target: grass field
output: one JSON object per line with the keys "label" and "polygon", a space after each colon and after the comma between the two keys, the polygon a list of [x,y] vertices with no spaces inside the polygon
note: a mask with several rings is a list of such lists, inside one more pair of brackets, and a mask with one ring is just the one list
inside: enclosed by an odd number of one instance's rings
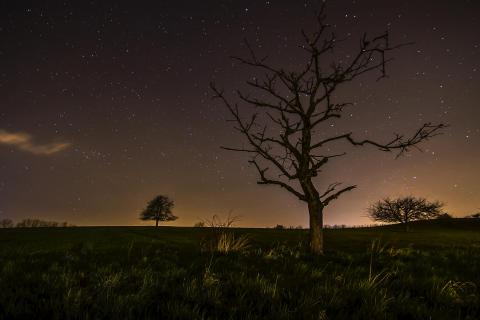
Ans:
{"label": "grass field", "polygon": [[219,240],[210,228],[140,227],[95,227],[0,229],[0,319],[258,319],[480,319],[480,219],[446,219],[412,224],[410,233],[397,226],[357,229],[338,229],[325,231],[326,253],[324,257],[312,257],[305,252],[307,230],[229,229],[237,239],[244,234],[249,241],[230,253],[212,250],[211,242]]}

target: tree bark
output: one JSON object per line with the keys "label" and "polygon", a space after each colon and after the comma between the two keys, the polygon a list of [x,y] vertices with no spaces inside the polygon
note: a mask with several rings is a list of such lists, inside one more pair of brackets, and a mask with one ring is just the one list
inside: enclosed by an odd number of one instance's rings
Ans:
{"label": "tree bark", "polygon": [[408,232],[409,230],[408,221],[409,223],[409,215],[408,217],[409,212],[406,210],[404,210],[404,222],[405,232]]}
{"label": "tree bark", "polygon": [[323,255],[323,208],[319,201],[309,201],[308,204],[309,213],[310,221],[310,249],[312,254],[319,255]]}
{"label": "tree bark", "polygon": [[160,220],[156,219],[156,227],[158,227],[158,221]]}

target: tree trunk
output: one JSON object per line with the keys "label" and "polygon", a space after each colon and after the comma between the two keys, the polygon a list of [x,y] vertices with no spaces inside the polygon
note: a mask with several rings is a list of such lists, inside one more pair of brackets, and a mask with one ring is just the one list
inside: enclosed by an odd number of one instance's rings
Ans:
{"label": "tree trunk", "polygon": [[308,203],[309,214],[310,220],[310,249],[313,254],[318,255],[323,255],[323,208],[319,202],[320,201],[312,201]]}
{"label": "tree trunk", "polygon": [[156,219],[156,227],[158,227],[158,225],[159,219]]}
{"label": "tree trunk", "polygon": [[408,217],[409,212],[405,210],[404,211],[404,222],[405,232],[408,232],[409,230],[409,225],[408,227],[409,219],[409,215]]}

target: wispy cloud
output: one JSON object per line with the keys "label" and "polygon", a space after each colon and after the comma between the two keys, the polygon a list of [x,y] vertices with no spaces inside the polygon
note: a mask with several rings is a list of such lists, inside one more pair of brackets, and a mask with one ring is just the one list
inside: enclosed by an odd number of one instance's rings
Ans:
{"label": "wispy cloud", "polygon": [[0,144],[9,145],[17,148],[21,150],[37,155],[51,155],[62,151],[69,147],[71,143],[62,142],[58,142],[46,144],[35,144],[31,135],[23,132],[19,132],[15,133],[5,131],[0,129]]}

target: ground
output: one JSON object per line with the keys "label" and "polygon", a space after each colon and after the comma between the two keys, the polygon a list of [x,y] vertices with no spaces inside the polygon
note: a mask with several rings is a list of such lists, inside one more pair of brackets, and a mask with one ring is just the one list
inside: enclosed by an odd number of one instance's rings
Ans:
{"label": "ground", "polygon": [[[480,319],[480,219],[446,219],[412,224],[410,232],[404,233],[402,226],[327,230],[325,236],[326,254],[321,257],[312,257],[305,251],[308,230],[230,229],[224,238],[218,236],[224,231],[207,228],[143,227],[93,227],[0,229],[0,319],[34,318],[55,319],[143,319],[378,319]],[[228,247],[228,241],[234,242],[239,239],[245,240],[236,247]]]}

